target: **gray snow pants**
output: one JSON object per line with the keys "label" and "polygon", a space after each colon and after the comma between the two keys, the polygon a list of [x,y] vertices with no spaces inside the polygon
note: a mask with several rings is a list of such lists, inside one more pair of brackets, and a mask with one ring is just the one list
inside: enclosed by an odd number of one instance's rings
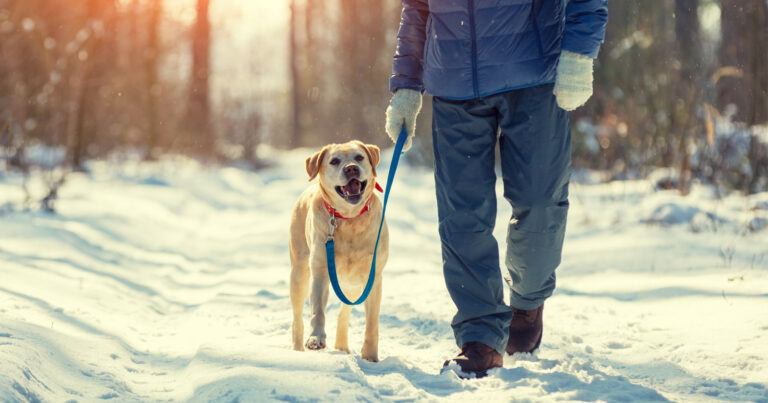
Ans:
{"label": "gray snow pants", "polygon": [[496,219],[495,172],[495,146],[499,142],[504,190],[504,197],[512,204],[513,214],[508,229],[506,266],[511,276],[511,307],[527,310],[537,308],[553,293],[555,286],[555,270],[560,263],[568,206],[568,184],[570,175],[571,151],[567,112],[557,106],[552,83],[467,101],[455,101],[435,98],[433,102],[433,135],[435,162],[435,178],[444,275],[448,290],[458,310],[451,324],[459,347],[471,341],[483,343],[503,352],[506,346],[511,310],[503,301],[503,282],[500,270],[498,244],[492,233]]}

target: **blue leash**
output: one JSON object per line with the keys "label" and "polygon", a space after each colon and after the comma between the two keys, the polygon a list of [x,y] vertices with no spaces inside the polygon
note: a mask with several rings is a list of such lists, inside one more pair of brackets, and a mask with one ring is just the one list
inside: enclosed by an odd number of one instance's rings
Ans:
{"label": "blue leash", "polygon": [[389,196],[404,144],[408,136],[405,127],[403,127],[394,148],[392,160],[389,169],[384,195],[381,219],[375,244],[368,281],[362,293],[358,299],[353,302],[348,299],[341,289],[337,274],[335,261],[334,242],[332,234],[329,237],[325,245],[328,270],[331,285],[336,295],[344,304],[351,305],[358,305],[365,301],[369,295],[374,285],[376,269],[376,262],[378,247],[384,223]]}

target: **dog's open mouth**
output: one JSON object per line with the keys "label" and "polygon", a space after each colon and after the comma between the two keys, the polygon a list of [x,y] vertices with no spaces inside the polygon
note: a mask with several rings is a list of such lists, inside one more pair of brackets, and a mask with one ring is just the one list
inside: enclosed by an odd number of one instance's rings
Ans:
{"label": "dog's open mouth", "polygon": [[352,204],[357,204],[361,200],[367,184],[367,181],[361,181],[357,179],[351,179],[346,185],[342,186],[336,186],[335,189],[338,194],[348,202]]}

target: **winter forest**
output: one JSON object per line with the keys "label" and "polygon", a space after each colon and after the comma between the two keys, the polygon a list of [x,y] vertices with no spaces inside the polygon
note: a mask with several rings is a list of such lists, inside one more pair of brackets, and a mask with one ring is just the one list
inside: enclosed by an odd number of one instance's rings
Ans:
{"label": "winter forest", "polygon": [[[440,371],[440,364],[457,351],[450,325],[455,310],[444,284],[435,195],[431,100],[425,97],[412,150],[403,155],[387,215],[391,241],[382,298],[379,363],[360,357],[365,319],[363,308],[354,308],[350,321],[351,355],[332,350],[298,352],[291,350],[288,231],[292,205],[308,184],[304,160],[324,145],[357,139],[383,148],[378,177],[384,179],[393,153],[385,129],[385,112],[391,96],[388,85],[403,5],[395,0],[0,0],[0,401],[407,401],[486,399],[493,401],[768,401],[768,125],[768,0],[610,0],[605,41],[594,64],[594,93],[588,103],[570,114],[573,169],[566,241],[554,296],[548,301],[543,344],[537,355],[504,356],[504,366],[483,379],[468,381]],[[498,182],[499,214],[494,230],[503,262],[510,213]],[[329,338],[333,336],[340,304],[332,292],[328,305]]]}
{"label": "winter forest", "polygon": [[[41,145],[57,151],[56,166],[65,171],[82,171],[87,160],[104,158],[117,152],[131,152],[145,159],[180,153],[222,163],[240,161],[259,167],[259,143],[282,149],[317,145],[353,138],[384,145],[382,114],[389,97],[387,85],[400,9],[399,0],[353,1],[286,0],[270,6],[260,2],[168,0],[89,0],[76,3],[52,0],[4,0],[0,5],[2,24],[2,97],[2,152],[5,168],[26,170],[37,164],[27,150]],[[768,122],[768,60],[765,3],[758,1],[677,0],[648,3],[613,0],[606,39],[597,63],[594,100],[574,114],[575,156],[576,166],[604,171],[611,179],[645,176],[653,167],[673,167],[678,179],[675,184],[684,194],[692,178],[750,194],[768,188],[767,156],[764,125]],[[421,164],[429,165],[430,113],[423,113],[419,126]]]}

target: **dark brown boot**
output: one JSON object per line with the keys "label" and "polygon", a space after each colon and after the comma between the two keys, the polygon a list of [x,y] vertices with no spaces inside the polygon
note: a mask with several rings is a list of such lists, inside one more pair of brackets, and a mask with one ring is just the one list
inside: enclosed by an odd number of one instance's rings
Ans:
{"label": "dark brown boot", "polygon": [[444,363],[443,371],[454,361],[460,368],[462,373],[458,373],[459,377],[467,379],[475,377],[481,378],[486,376],[489,369],[503,367],[503,359],[502,355],[492,348],[484,344],[477,342],[469,342],[463,346],[457,357]]}
{"label": "dark brown boot", "polygon": [[543,305],[538,308],[533,310],[521,310],[513,308],[513,317],[510,325],[509,334],[509,339],[507,344],[506,351],[510,355],[521,352],[530,353],[538,349],[541,343],[543,332]]}

